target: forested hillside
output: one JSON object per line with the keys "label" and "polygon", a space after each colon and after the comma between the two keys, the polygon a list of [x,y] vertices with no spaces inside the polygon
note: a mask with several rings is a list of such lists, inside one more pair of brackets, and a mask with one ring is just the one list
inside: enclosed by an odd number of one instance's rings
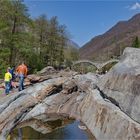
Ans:
{"label": "forested hillside", "polygon": [[26,6],[21,0],[1,0],[0,3],[0,77],[4,75],[3,74],[8,66],[12,66],[10,67],[16,66],[21,62],[23,61],[28,65],[30,72],[34,72],[39,70],[48,65],[57,66],[70,64],[68,63],[78,58],[78,52],[75,48],[68,46],[67,41],[68,43],[69,37],[65,25],[61,25],[58,20],[57,16],[52,17],[49,19],[45,16],[48,13],[44,13],[44,15],[41,15],[35,19],[31,19]]}
{"label": "forested hillside", "polygon": [[122,56],[123,50],[127,47],[133,47],[140,48],[140,14],[137,14],[130,19],[126,21],[121,21],[119,22],[114,26],[106,32],[103,34],[95,37],[88,42],[82,47],[80,49],[80,58],[85,59],[105,61],[110,59],[113,58],[118,58],[121,54]]}

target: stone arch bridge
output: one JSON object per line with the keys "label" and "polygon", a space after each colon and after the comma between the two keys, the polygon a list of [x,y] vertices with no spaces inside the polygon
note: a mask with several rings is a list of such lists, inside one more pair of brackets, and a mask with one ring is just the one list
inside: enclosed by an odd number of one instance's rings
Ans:
{"label": "stone arch bridge", "polygon": [[107,65],[112,63],[116,63],[120,61],[117,59],[112,59],[103,63],[98,63],[100,62],[96,63],[98,62],[93,62],[89,60],[80,60],[73,62],[73,67],[78,64],[85,63],[87,63],[94,66],[99,70],[106,66]]}

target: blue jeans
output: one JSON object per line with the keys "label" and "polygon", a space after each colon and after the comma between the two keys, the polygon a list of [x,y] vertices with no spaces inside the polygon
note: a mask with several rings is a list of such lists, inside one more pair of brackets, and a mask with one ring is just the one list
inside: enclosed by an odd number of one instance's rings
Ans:
{"label": "blue jeans", "polygon": [[24,83],[23,85],[24,81],[24,76],[25,75],[21,74],[19,76],[19,91],[24,90]]}
{"label": "blue jeans", "polygon": [[9,85],[9,90],[12,90],[12,80],[10,80]]}
{"label": "blue jeans", "polygon": [[10,80],[8,83],[6,80],[5,85],[5,94],[9,94],[10,88]]}

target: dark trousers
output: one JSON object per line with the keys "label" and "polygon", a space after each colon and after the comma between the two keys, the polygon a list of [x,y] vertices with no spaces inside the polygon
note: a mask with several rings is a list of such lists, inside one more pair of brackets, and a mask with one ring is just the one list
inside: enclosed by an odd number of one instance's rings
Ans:
{"label": "dark trousers", "polygon": [[24,76],[25,75],[21,74],[19,76],[19,89],[18,87],[19,91],[24,90]]}

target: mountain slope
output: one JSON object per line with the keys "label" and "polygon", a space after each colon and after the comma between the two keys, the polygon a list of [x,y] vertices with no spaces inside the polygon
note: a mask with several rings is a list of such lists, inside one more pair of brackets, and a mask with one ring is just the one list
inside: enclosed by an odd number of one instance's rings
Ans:
{"label": "mountain slope", "polygon": [[125,47],[131,47],[132,42],[136,36],[140,37],[140,14],[138,14],[134,16],[129,20],[127,21],[123,21],[119,22],[109,30],[105,33],[94,38],[83,46],[84,47],[80,48],[80,58],[83,59],[105,60],[109,59],[113,56],[119,56],[122,52]]}
{"label": "mountain slope", "polygon": [[79,49],[80,48],[78,44],[71,40],[68,40],[67,42],[67,46],[70,46],[74,48]]}

